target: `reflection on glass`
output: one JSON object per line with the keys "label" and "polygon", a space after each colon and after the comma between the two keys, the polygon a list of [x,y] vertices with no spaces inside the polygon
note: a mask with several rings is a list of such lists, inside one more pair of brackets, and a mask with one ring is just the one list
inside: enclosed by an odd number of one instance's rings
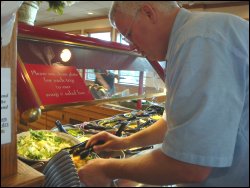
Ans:
{"label": "reflection on glass", "polygon": [[165,91],[165,86],[163,81],[159,77],[156,73],[152,72],[143,72],[143,77],[140,81],[140,71],[120,70],[110,70],[90,69],[86,69],[85,74],[85,83],[89,86],[90,90],[96,99],[124,97],[133,96],[138,96],[140,92],[143,95],[163,94]]}
{"label": "reflection on glass", "polygon": [[69,49],[63,49],[60,55],[61,60],[64,62],[68,62],[69,61],[71,57],[71,53]]}

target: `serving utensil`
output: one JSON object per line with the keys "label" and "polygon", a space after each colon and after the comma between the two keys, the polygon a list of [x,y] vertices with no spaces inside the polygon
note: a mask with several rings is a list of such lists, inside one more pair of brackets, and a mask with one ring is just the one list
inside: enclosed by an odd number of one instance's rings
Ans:
{"label": "serving utensil", "polygon": [[63,126],[61,122],[58,120],[56,120],[55,123],[56,127],[58,128],[59,132],[63,132],[67,134],[69,134]]}
{"label": "serving utensil", "polygon": [[[87,157],[90,153],[94,151],[93,148],[96,145],[100,145],[105,143],[106,142],[99,140],[101,141],[99,141],[95,144],[91,146],[88,148],[83,148],[82,152],[80,147],[77,151],[76,149],[74,153],[73,151],[73,156],[75,153],[75,155],[79,154],[81,159],[83,159]],[[131,122],[129,121],[125,121],[127,122],[122,122],[120,125],[119,129],[116,131],[115,135],[117,136],[121,136],[122,131],[124,130],[126,126]],[[85,141],[86,143],[84,144],[86,144],[88,140],[86,141]]]}
{"label": "serving utensil", "polygon": [[90,153],[94,151],[93,148],[95,145],[100,145],[106,143],[103,141],[99,141],[95,144],[94,144],[88,148],[86,148],[79,154],[81,159],[85,159]]}

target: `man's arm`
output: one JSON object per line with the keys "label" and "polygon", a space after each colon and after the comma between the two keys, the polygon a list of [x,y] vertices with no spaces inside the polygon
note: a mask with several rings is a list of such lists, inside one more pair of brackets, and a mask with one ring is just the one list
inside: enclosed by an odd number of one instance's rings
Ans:
{"label": "man's arm", "polygon": [[101,145],[95,145],[93,149],[97,152],[105,150],[111,150],[128,149],[134,147],[139,147],[156,144],[164,142],[163,141],[163,140],[166,130],[167,132],[167,127],[166,123],[164,119],[161,119],[149,127],[134,134],[130,136],[126,137],[117,137],[109,133],[105,132],[101,132],[97,134],[92,136],[89,140],[86,147],[90,147],[88,146],[95,144],[98,140],[102,140],[106,142],[105,143]]}
{"label": "man's arm", "polygon": [[[102,186],[114,179],[120,178],[121,179],[128,179],[147,184],[157,185],[161,185],[183,183],[194,183],[203,181],[207,178],[211,171],[211,168],[187,163],[179,161],[169,157],[163,153],[160,149],[158,149],[150,153],[139,156],[126,159],[96,159],[92,160],[79,171],[79,176],[82,182],[83,182],[90,186]],[[145,129],[131,136],[123,138],[118,138],[123,140],[117,145],[122,148],[128,148],[140,146],[145,146],[151,144],[161,143],[167,130],[167,126],[164,119],[159,119],[156,123]],[[89,174],[95,174],[98,179],[94,178],[96,176],[89,176]],[[97,145],[94,147],[102,147]]]}
{"label": "man's arm", "polygon": [[159,149],[149,153],[141,156],[135,157],[130,158],[122,160],[112,159],[104,161],[102,168],[106,173],[108,177],[112,179],[117,178],[124,179],[128,179],[147,184],[156,185],[166,185],[184,183],[196,183],[204,181],[209,175],[212,169],[212,168],[187,163],[176,160],[167,156]]}
{"label": "man's arm", "polygon": [[127,144],[130,147],[128,148],[137,147],[141,147],[149,145],[158,144],[163,142],[164,136],[167,130],[167,128],[166,121],[162,118],[155,123],[149,127],[134,134],[124,139]]}

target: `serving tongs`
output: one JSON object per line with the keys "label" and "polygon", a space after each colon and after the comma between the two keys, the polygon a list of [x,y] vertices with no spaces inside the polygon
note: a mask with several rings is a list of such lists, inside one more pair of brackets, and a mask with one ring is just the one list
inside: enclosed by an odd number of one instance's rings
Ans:
{"label": "serving tongs", "polygon": [[56,120],[55,123],[56,127],[58,128],[59,132],[63,132],[67,134],[69,134],[63,126],[61,122],[58,120]]}
{"label": "serving tongs", "polygon": [[[89,141],[87,140],[79,144],[72,146],[73,147],[64,148],[64,150],[68,150],[71,155],[72,153],[74,157],[75,156],[79,155],[81,159],[85,159],[87,156],[93,152],[94,152],[93,148],[95,145],[99,145],[104,144],[104,141],[101,141],[101,140],[87,148],[85,147],[87,142]],[[115,134],[117,136],[121,136],[122,134],[122,132],[125,128],[130,122],[131,121],[127,121],[120,123],[120,127],[118,129]]]}
{"label": "serving tongs", "polygon": [[85,141],[70,147],[63,148],[62,150],[65,150],[69,152],[69,154],[75,154],[73,153],[77,151],[77,150],[81,148],[85,148],[85,146],[88,140]]}
{"label": "serving tongs", "polygon": [[84,130],[89,129],[100,130],[104,130],[111,129],[103,126],[99,126],[89,123],[80,127]]}
{"label": "serving tongs", "polygon": [[78,154],[79,152],[80,159],[84,159],[88,156],[93,152],[94,152],[93,146],[94,147],[96,145],[100,145],[106,143],[103,141],[98,141],[98,142],[94,144],[87,148],[84,148],[83,151],[79,150],[78,152],[73,153],[73,156]]}

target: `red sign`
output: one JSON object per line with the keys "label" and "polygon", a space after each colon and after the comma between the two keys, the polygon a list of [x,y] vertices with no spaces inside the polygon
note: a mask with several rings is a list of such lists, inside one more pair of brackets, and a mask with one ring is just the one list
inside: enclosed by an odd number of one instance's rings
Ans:
{"label": "red sign", "polygon": [[45,65],[29,64],[25,64],[25,67],[36,90],[38,94],[43,105],[61,104],[93,100],[93,98],[88,88],[79,74],[75,67],[65,66],[51,66]]}

